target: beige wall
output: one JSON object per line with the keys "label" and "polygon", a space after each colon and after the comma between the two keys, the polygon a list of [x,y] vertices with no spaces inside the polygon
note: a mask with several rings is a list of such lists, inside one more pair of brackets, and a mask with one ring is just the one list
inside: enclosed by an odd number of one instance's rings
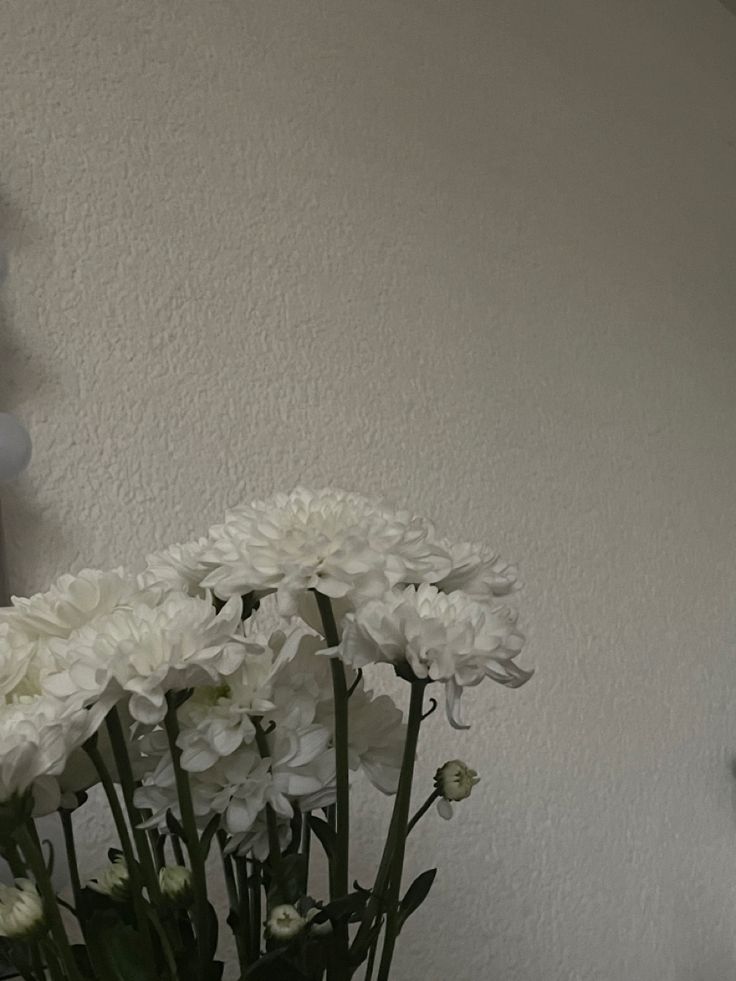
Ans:
{"label": "beige wall", "polygon": [[[488,539],[523,566],[532,684],[519,692],[479,691],[469,700],[473,729],[456,737],[435,717],[421,756],[420,780],[448,755],[464,756],[482,771],[483,783],[451,827],[432,819],[411,850],[413,869],[441,864],[441,876],[425,915],[406,930],[400,981],[724,981],[736,973],[736,820],[730,760],[736,753],[736,493],[736,18],[711,0],[5,0],[0,5],[0,230],[11,260],[0,329],[0,409],[16,411],[31,428],[36,450],[31,470],[6,494],[12,575],[18,592],[42,587],[57,573],[86,564],[135,563],[149,547],[201,531],[232,501],[302,480],[388,493],[434,515],[452,533]],[[357,828],[373,844],[377,806],[366,800]],[[92,819],[85,830],[92,845],[102,834]]]}

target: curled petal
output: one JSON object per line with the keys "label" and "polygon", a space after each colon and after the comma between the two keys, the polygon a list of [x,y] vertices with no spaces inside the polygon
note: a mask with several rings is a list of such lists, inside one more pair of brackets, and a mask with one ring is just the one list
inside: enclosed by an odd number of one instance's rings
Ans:
{"label": "curled petal", "polygon": [[437,811],[442,818],[449,821],[453,816],[453,808],[451,803],[447,800],[443,798],[440,798],[437,803]]}
{"label": "curled petal", "polygon": [[460,730],[466,730],[471,727],[462,721],[460,714],[460,702],[462,694],[462,688],[451,678],[446,684],[445,688],[446,702],[446,710],[448,721],[453,728]]}

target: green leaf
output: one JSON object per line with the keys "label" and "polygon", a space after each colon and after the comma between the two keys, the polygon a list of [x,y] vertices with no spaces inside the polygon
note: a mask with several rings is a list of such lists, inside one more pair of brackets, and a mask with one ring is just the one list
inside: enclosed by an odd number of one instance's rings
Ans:
{"label": "green leaf", "polygon": [[170,833],[178,837],[183,841],[186,841],[186,836],[183,827],[179,821],[174,815],[171,810],[168,810],[166,814],[166,823]]}
{"label": "green leaf", "polygon": [[362,912],[370,897],[370,893],[360,890],[338,899],[330,903],[323,908],[323,913],[334,923],[349,920]]}
{"label": "green leaf", "polygon": [[243,977],[249,981],[309,981],[308,977],[301,972],[294,964],[289,961],[283,950],[275,950],[262,957],[246,971]]}
{"label": "green leaf", "polygon": [[438,870],[435,868],[422,873],[416,878],[407,891],[399,906],[398,919],[400,929],[411,914],[416,911],[426,898],[433,884]]}
{"label": "green leaf", "polygon": [[215,834],[218,829],[220,821],[220,814],[215,814],[208,823],[203,831],[200,839],[200,843],[203,859],[207,858],[209,854],[212,841]]}
{"label": "green leaf", "polygon": [[77,913],[80,919],[86,922],[97,916],[102,916],[131,925],[135,922],[135,917],[130,900],[115,900],[86,886],[81,889],[77,906]]}
{"label": "green leaf", "polygon": [[320,842],[329,860],[333,862],[337,849],[337,838],[335,830],[324,820],[310,813],[309,818],[309,824],[311,829]]}
{"label": "green leaf", "polygon": [[141,958],[142,938],[138,932],[111,913],[97,913],[91,918],[89,935],[93,939],[90,948],[90,953],[95,964],[102,969],[102,976],[111,981],[159,981],[154,970]]}
{"label": "green leaf", "polygon": [[206,944],[205,948],[208,960],[213,959],[216,951],[218,940],[219,925],[216,912],[212,904],[207,902]]}
{"label": "green leaf", "polygon": [[43,839],[42,845],[48,847],[48,857],[46,864],[49,877],[53,877],[55,862],[55,851],[53,842],[49,839]]}
{"label": "green leaf", "polygon": [[177,976],[175,981],[220,981],[223,973],[224,965],[222,961],[213,961],[207,965],[207,970],[205,975],[200,974],[195,951],[190,957],[183,956],[177,959]]}

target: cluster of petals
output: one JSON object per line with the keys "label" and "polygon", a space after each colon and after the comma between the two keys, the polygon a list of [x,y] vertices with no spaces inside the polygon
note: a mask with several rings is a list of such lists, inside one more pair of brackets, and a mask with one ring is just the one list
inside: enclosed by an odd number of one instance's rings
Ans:
{"label": "cluster of petals", "polygon": [[401,670],[405,664],[415,678],[445,683],[448,719],[454,727],[464,727],[457,712],[463,688],[479,684],[486,677],[509,687],[520,687],[531,675],[514,661],[522,649],[524,637],[516,626],[517,612],[508,607],[495,607],[479,603],[460,591],[446,593],[431,585],[424,584],[393,591],[365,604],[345,617],[344,633],[340,646],[332,652],[357,669],[375,662],[389,662]]}
{"label": "cluster of petals", "polygon": [[210,569],[201,582],[221,597],[277,591],[284,610],[293,613],[299,593],[312,588],[332,598],[350,597],[354,602],[380,594],[398,583],[431,581],[451,572],[450,558],[436,542],[431,523],[406,511],[396,510],[362,496],[335,489],[313,491],[300,486],[290,493],[279,493],[268,499],[231,509],[222,524],[210,530],[210,546],[199,555],[203,569]]}

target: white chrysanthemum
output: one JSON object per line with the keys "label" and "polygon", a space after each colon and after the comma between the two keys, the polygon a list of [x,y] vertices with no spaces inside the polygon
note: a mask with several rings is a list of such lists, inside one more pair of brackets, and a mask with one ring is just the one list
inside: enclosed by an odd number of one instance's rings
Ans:
{"label": "white chrysanthemum", "polygon": [[131,716],[140,722],[153,724],[161,721],[166,713],[166,692],[210,684],[219,684],[239,667],[246,652],[239,633],[241,600],[233,598],[217,614],[209,601],[174,592],[162,592],[156,605],[138,601],[127,608],[119,608],[77,632],[73,652],[69,652],[68,667],[46,680],[46,688],[60,698],[70,698],[76,693],[90,701],[109,691],[130,695],[128,705]]}
{"label": "white chrysanthemum", "polygon": [[0,698],[12,697],[17,691],[26,692],[27,680],[34,672],[34,663],[37,647],[35,639],[20,624],[12,611],[0,610]]}
{"label": "white chrysanthemum", "polygon": [[190,595],[206,598],[207,590],[200,584],[212,567],[203,562],[201,556],[209,544],[209,539],[204,537],[194,541],[172,545],[162,551],[148,555],[146,559],[147,567],[139,576],[139,583],[145,588],[158,585],[188,593]]}
{"label": "white chrysanthemum", "polygon": [[135,578],[127,575],[122,569],[107,571],[85,569],[77,575],[63,575],[48,591],[27,597],[13,597],[11,601],[14,620],[25,627],[29,633],[48,637],[67,638],[84,625],[128,602],[139,591]]}
{"label": "white chrysanthemum", "polygon": [[[261,758],[255,747],[245,746],[204,771],[190,775],[190,783],[195,814],[202,824],[206,823],[212,814],[221,814],[223,828],[230,834],[242,834],[250,829],[267,802],[278,808],[278,812],[289,818],[293,812],[290,805],[282,801],[280,795],[275,794],[269,761]],[[135,795],[136,807],[152,812],[145,825],[159,827],[162,831],[166,831],[166,815],[169,810],[178,818],[180,814],[173,767],[167,754],[162,756],[155,768],[145,776]]]}
{"label": "white chrysanthemum", "polygon": [[[258,816],[248,831],[231,836],[226,851],[241,856],[251,856],[258,861],[264,862],[268,859],[270,847],[267,818],[264,809]],[[277,816],[277,830],[280,850],[283,852],[291,842],[292,837],[291,822],[286,818]]]}
{"label": "white chrysanthemum", "polygon": [[[201,772],[237,750],[242,744],[252,742],[256,734],[251,718],[267,716],[270,723],[280,711],[286,711],[292,717],[300,704],[291,690],[276,703],[274,699],[274,684],[283,663],[290,661],[303,644],[313,643],[312,637],[301,627],[290,627],[287,632],[275,631],[268,637],[250,629],[243,642],[247,652],[239,669],[227,678],[227,682],[216,687],[198,689],[179,711],[180,736],[179,745],[182,751],[182,764],[189,772]],[[313,721],[316,696],[311,701],[311,710],[305,724]]]}
{"label": "white chrysanthemum", "polygon": [[[334,717],[331,676],[327,659],[317,655],[325,641],[300,626],[274,631],[268,638],[250,629],[244,642],[248,652],[239,668],[222,685],[199,688],[178,710],[182,766],[189,771],[196,816],[203,825],[212,814],[220,814],[223,828],[237,840],[232,849],[262,851],[266,844],[253,830],[268,803],[281,820],[288,821],[295,809],[308,810],[335,803]],[[403,716],[387,696],[374,700],[359,682],[350,701],[349,758],[351,769],[363,768],[376,785],[388,793],[395,790],[403,746]],[[179,815],[174,774],[164,733],[157,729],[140,740],[148,770],[136,798],[137,806],[152,813],[149,823],[164,830],[167,810]],[[256,739],[256,721],[263,728],[269,753],[263,760]]]}
{"label": "white chrysanthemum", "polygon": [[343,639],[336,652],[347,663],[357,668],[379,661],[392,663],[400,669],[406,664],[416,677],[445,683],[448,717],[454,727],[463,727],[455,712],[463,688],[475,685],[487,677],[509,687],[519,687],[532,675],[513,662],[523,646],[524,636],[516,629],[516,612],[503,608],[494,609],[471,600],[462,592],[442,593],[436,587],[425,584],[386,594],[382,599],[369,602],[353,613],[346,616]]}
{"label": "white chrysanthemum", "polygon": [[64,772],[70,757],[99,727],[109,707],[103,699],[90,710],[68,705],[50,697],[39,697],[20,701],[0,703],[0,804],[29,791],[33,792],[36,814],[42,814],[55,810],[60,800],[59,779]]}
{"label": "white chrysanthemum", "polygon": [[76,576],[63,576],[47,591],[27,598],[13,597],[13,606],[0,611],[0,696],[10,701],[39,695],[45,690],[45,678],[65,669],[68,650],[74,651],[78,632],[122,605],[129,604],[139,593],[136,581],[121,570],[106,572],[86,569]]}
{"label": "white chrysanthemum", "polygon": [[294,491],[233,509],[226,516],[225,523],[210,530],[211,546],[201,558],[214,567],[202,582],[220,597],[277,589],[283,608],[293,612],[299,592],[311,588],[331,597],[352,597],[375,596],[397,583],[426,581],[446,574],[450,568],[449,559],[434,542],[431,524],[404,511],[394,511],[359,495],[331,489],[316,491],[298,487]]}
{"label": "white chrysanthemum", "polygon": [[[352,691],[349,703],[348,756],[350,770],[362,769],[373,784],[384,793],[394,793],[397,789],[405,739],[405,729],[402,712],[388,695],[375,696],[365,688],[364,681],[348,671],[347,681]],[[331,745],[334,738],[335,717],[330,668],[326,658],[315,656],[322,645],[313,641],[313,646],[304,645],[299,653],[281,668],[274,691],[274,700],[278,708],[268,716],[277,720],[280,714],[288,719],[287,712],[294,713],[299,712],[303,721],[318,724],[330,733]],[[329,787],[330,793],[334,796],[334,787]]]}
{"label": "white chrysanthemum", "polygon": [[39,934],[43,928],[43,906],[41,898],[34,884],[28,879],[18,878],[15,886],[0,885],[0,935],[10,940],[23,941],[30,941]]}
{"label": "white chrysanthemum", "polygon": [[452,564],[451,571],[433,583],[444,592],[462,591],[472,598],[480,602],[489,602],[495,597],[504,596],[520,588],[517,569],[513,566],[504,563],[496,553],[486,545],[471,542],[451,543],[446,541],[441,544],[449,554]]}

